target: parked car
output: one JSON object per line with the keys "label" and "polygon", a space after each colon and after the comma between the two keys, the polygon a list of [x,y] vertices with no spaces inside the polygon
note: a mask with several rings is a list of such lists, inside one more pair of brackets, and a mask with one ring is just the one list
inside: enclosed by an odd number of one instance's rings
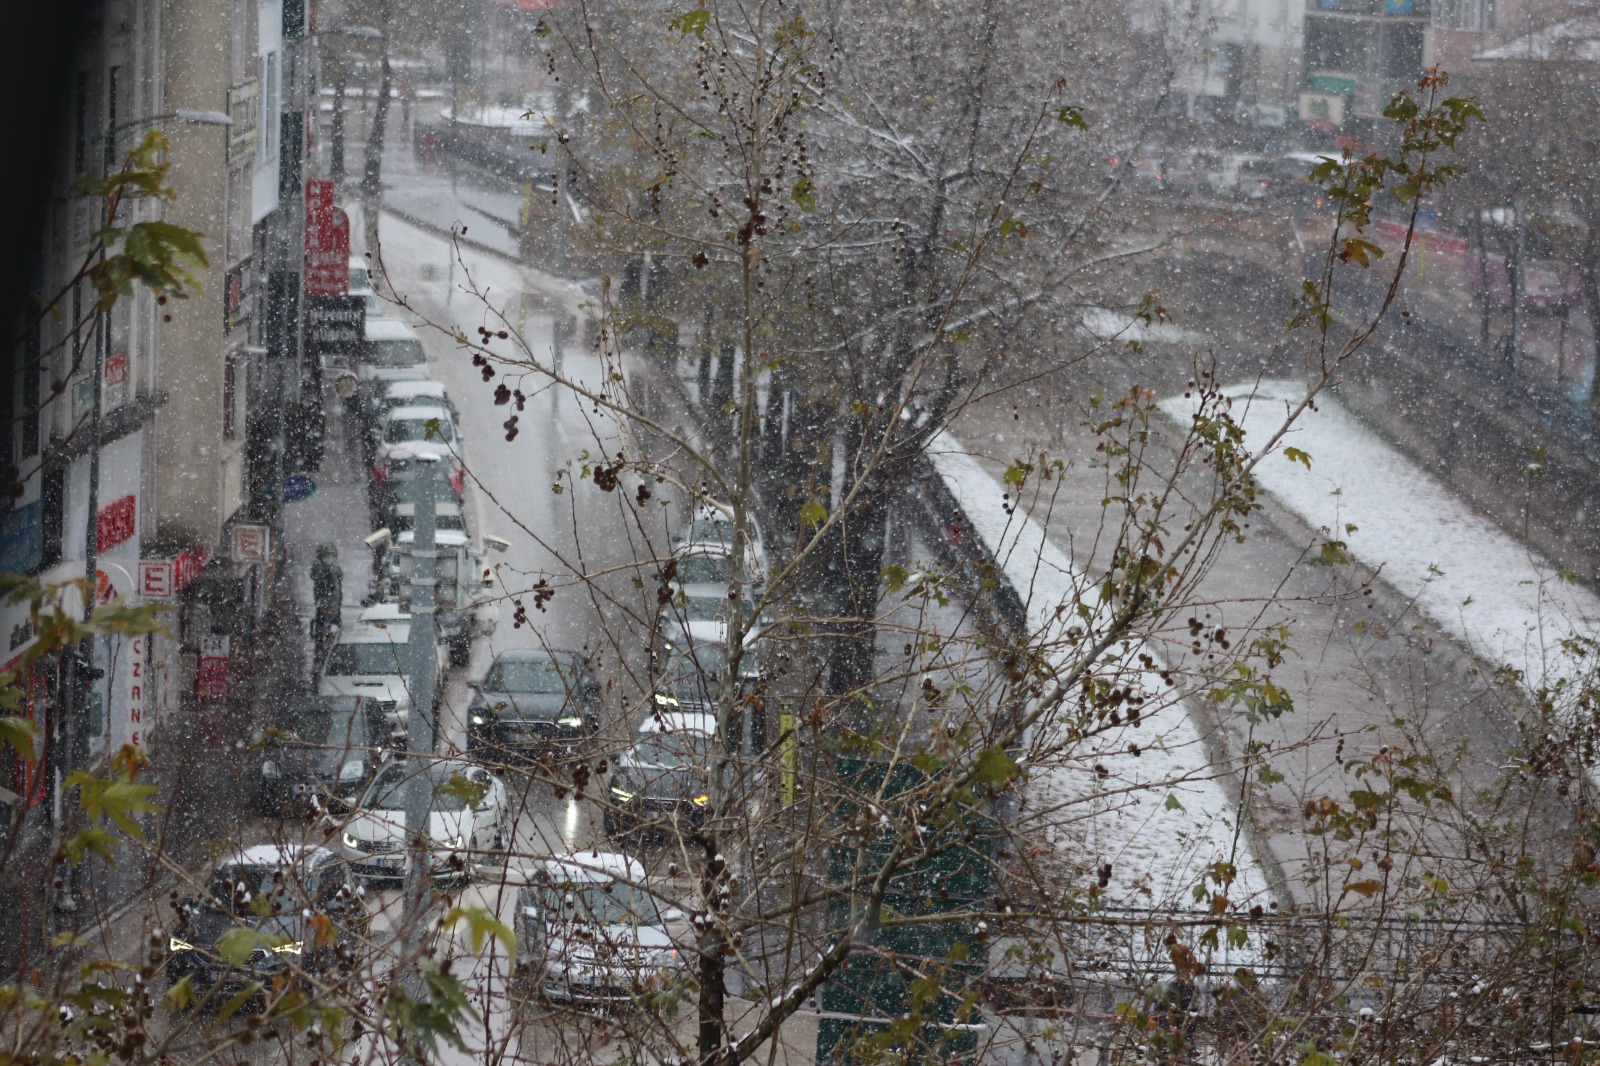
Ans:
{"label": "parked car", "polygon": [[378,297],[372,282],[370,265],[364,256],[350,256],[349,263],[348,295],[362,297],[366,317],[369,321],[375,317],[383,317],[388,315],[388,307]]}
{"label": "parked car", "polygon": [[[372,490],[375,495],[382,495],[391,477],[398,479],[421,476],[421,464],[418,459],[419,455],[439,456],[441,449],[437,443],[413,443],[392,446],[381,462],[377,462],[373,469]],[[447,481],[458,497],[464,496],[465,474],[464,468],[456,457],[450,456],[444,460],[449,464],[443,479]]]}
{"label": "parked car", "polygon": [[408,325],[398,319],[385,317],[369,317],[366,326],[366,336],[356,367],[358,403],[369,415],[374,401],[388,383],[397,380],[414,380],[425,375],[426,357],[420,338]]}
{"label": "parked car", "polygon": [[300,814],[346,807],[363,791],[374,775],[393,731],[375,701],[359,695],[326,696],[306,695],[293,697],[277,711],[272,726],[265,731],[261,745],[261,761],[257,795],[258,806],[262,813],[275,814],[291,808]]}
{"label": "parked car", "polygon": [[[734,527],[732,510],[726,505],[706,500],[692,509],[688,525],[682,535],[674,540],[672,547],[674,555],[685,554],[702,546],[720,549],[723,554],[731,553]],[[746,531],[748,554],[745,572],[746,580],[755,585],[765,584],[768,573],[767,556],[760,526],[754,514],[747,514]]]}
{"label": "parked car", "polygon": [[609,783],[609,800],[603,815],[605,835],[614,838],[626,834],[676,830],[690,835],[702,825],[709,797],[709,785],[715,735],[698,728],[662,729],[642,736],[628,749],[617,756]]}
{"label": "parked car", "polygon": [[[414,702],[410,687],[411,661],[409,616],[391,621],[358,622],[344,627],[320,668],[318,694],[325,696],[364,696],[376,702],[380,711],[395,729],[404,729]],[[430,711],[436,706],[442,693],[446,665],[444,649],[435,641],[433,645],[437,657],[436,688],[432,696]]]}
{"label": "parked car", "polygon": [[499,757],[537,753],[554,745],[568,744],[593,736],[600,728],[600,687],[580,655],[572,651],[529,649],[500,652],[482,679],[471,683],[473,694],[468,711],[468,751],[475,756]]}
{"label": "parked car", "polygon": [[388,383],[375,401],[374,413],[380,418],[396,407],[413,406],[441,406],[447,408],[458,423],[459,415],[453,403],[449,398],[443,385],[429,378],[416,380],[395,380]]}
{"label": "parked car", "polygon": [[[214,992],[226,997],[254,982],[265,984],[303,974],[326,974],[349,966],[355,955],[340,951],[340,945],[367,935],[371,923],[360,889],[352,882],[347,866],[333,850],[310,845],[268,844],[243,849],[225,858],[214,871],[204,895],[179,901],[179,919],[169,935],[166,974],[170,986],[187,978],[198,995]],[[259,937],[243,961],[233,964],[221,957],[221,939],[230,929],[252,929]],[[332,937],[314,930],[320,918],[331,923]]]}
{"label": "parked car", "polygon": [[[436,879],[468,877],[469,864],[493,851],[502,851],[510,837],[511,818],[504,784],[480,765],[458,759],[439,758],[427,762],[422,772],[428,776],[432,797],[426,832],[431,872]],[[410,860],[405,845],[405,785],[414,771],[411,759],[398,759],[387,764],[366,792],[341,834],[341,851],[356,874],[375,879],[403,878]]]}
{"label": "parked car", "polygon": [[673,980],[683,968],[683,961],[666,925],[683,917],[677,908],[663,908],[646,883],[644,868],[638,860],[616,853],[587,851],[541,861],[533,870],[530,883],[519,889],[515,925],[518,948],[517,968],[530,974],[545,997],[571,1002],[614,1003],[630,1001]]}
{"label": "parked car", "polygon": [[459,455],[460,444],[454,419],[449,409],[438,405],[413,405],[391,408],[377,420],[375,428],[375,457],[380,464],[400,445],[431,445],[438,455]]}

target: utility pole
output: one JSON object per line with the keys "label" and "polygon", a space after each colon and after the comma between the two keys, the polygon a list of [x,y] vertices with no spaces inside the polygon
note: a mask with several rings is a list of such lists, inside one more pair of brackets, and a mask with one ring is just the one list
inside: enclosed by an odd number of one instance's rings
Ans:
{"label": "utility pole", "polygon": [[411,707],[407,724],[410,771],[404,786],[405,833],[408,846],[413,849],[407,867],[401,928],[403,965],[408,965],[420,947],[429,878],[428,823],[433,797],[429,763],[435,744],[433,692],[436,684],[435,665],[436,510],[440,457],[430,453],[416,456],[419,473],[416,496],[410,580],[410,620],[409,638]]}

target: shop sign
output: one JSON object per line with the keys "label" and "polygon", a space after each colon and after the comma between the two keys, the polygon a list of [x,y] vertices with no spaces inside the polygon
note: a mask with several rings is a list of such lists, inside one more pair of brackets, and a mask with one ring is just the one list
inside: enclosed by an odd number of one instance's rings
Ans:
{"label": "shop sign", "polygon": [[129,358],[127,352],[120,352],[106,357],[103,368],[103,407],[107,412],[119,406],[126,400],[129,365]]}
{"label": "shop sign", "polygon": [[270,528],[263,524],[237,524],[232,529],[232,556],[235,563],[267,563],[270,553]]}
{"label": "shop sign", "polygon": [[348,216],[333,201],[333,183],[327,179],[306,181],[306,221],[305,244],[306,259],[303,291],[308,296],[343,296],[348,294],[350,233]]}
{"label": "shop sign", "polygon": [[137,523],[137,498],[133,495],[125,495],[101,509],[97,517],[97,552],[106,552],[128,540],[135,534]]}
{"label": "shop sign", "polygon": [[228,696],[229,638],[225,635],[209,635],[200,637],[200,649],[196,677],[196,696],[203,700],[222,700]]}
{"label": "shop sign", "polygon": [[175,565],[173,560],[155,559],[141,559],[138,564],[138,593],[141,599],[152,601],[168,601],[174,596],[174,577]]}
{"label": "shop sign", "polygon": [[179,594],[198,576],[209,557],[209,550],[202,546],[196,546],[185,551],[174,559],[173,595]]}

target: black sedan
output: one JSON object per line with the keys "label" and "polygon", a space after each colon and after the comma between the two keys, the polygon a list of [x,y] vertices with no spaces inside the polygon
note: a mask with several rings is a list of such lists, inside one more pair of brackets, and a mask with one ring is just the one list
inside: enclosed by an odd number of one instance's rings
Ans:
{"label": "black sedan", "polygon": [[300,813],[348,807],[374,777],[389,730],[377,702],[361,696],[304,696],[297,697],[280,709],[273,726],[264,732],[257,797],[261,813],[272,815],[291,809]]}
{"label": "black sedan", "polygon": [[531,650],[502,651],[481,681],[471,683],[474,693],[469,707],[468,750],[476,756],[499,757],[537,754],[553,746],[572,743],[592,735],[599,730],[599,686],[578,652]]}
{"label": "black sedan", "polygon": [[196,1002],[203,1002],[209,994],[230,995],[254,985],[265,991],[281,980],[354,972],[371,925],[361,892],[341,859],[330,849],[307,845],[261,845],[238,851],[221,862],[211,878],[206,896],[179,901],[177,922],[169,936],[168,983],[174,987],[187,978]]}
{"label": "black sedan", "polygon": [[632,748],[618,756],[609,785],[609,801],[604,814],[605,833],[611,837],[633,832],[684,832],[692,835],[703,823],[708,800],[714,741],[712,734],[698,728],[669,728],[644,735]]}

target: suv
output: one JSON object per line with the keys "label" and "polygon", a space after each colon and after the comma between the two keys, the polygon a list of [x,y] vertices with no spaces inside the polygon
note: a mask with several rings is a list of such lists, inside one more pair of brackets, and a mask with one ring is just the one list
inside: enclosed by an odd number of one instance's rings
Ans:
{"label": "suv", "polygon": [[[224,859],[215,870],[204,895],[179,901],[177,923],[170,935],[166,977],[171,986],[187,978],[199,995],[239,993],[255,982],[267,987],[279,978],[333,971],[349,974],[357,960],[350,942],[366,938],[371,920],[362,898],[363,892],[351,880],[348,868],[332,850],[312,845],[272,844],[245,848]],[[253,942],[242,960],[230,950],[224,959],[222,939],[236,927],[251,930]]]}
{"label": "suv", "polygon": [[645,883],[643,865],[636,859],[613,853],[587,851],[542,861],[534,868],[529,884],[519,890],[515,926],[518,948],[517,969],[529,972],[547,997],[576,1002],[611,1003],[629,1001],[672,980],[684,964],[665,925],[683,916],[676,908],[663,909]]}
{"label": "suv", "polygon": [[[318,694],[324,696],[363,696],[375,701],[380,711],[396,729],[405,729],[414,700],[409,688],[411,671],[410,634],[411,618],[407,615],[392,620],[358,622],[344,627],[321,667]],[[433,647],[437,660],[435,692],[431,694],[430,712],[437,707],[442,695],[446,663],[443,650],[435,639]]]}

